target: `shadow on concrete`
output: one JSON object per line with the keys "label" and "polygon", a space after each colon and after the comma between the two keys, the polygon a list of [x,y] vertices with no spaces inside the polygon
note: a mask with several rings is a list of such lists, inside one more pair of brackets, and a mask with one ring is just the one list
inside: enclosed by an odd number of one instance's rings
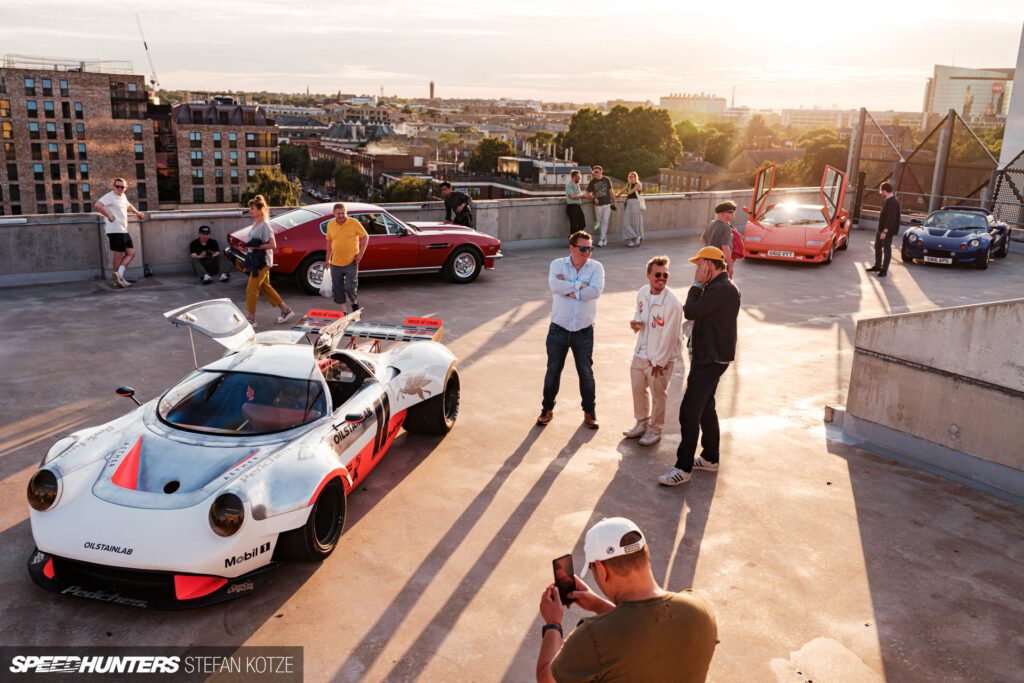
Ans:
{"label": "shadow on concrete", "polygon": [[[1024,604],[1024,514],[1019,508],[961,485],[842,442],[838,428],[830,427],[826,445],[828,453],[847,460],[868,583],[881,656],[886,680],[1004,680],[1024,670],[1024,651],[1019,636]],[[962,646],[936,657],[935,643],[960,642]]]}

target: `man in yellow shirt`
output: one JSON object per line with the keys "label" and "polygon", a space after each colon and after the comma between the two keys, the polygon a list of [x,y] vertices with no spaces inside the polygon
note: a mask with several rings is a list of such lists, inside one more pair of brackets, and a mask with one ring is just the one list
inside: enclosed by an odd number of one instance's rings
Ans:
{"label": "man in yellow shirt", "polygon": [[352,311],[358,310],[357,293],[358,265],[364,254],[368,245],[368,234],[360,222],[347,216],[345,205],[339,202],[333,206],[334,220],[328,223],[326,235],[326,262],[329,266],[332,280],[333,301],[341,306],[344,313],[346,298],[351,302]]}

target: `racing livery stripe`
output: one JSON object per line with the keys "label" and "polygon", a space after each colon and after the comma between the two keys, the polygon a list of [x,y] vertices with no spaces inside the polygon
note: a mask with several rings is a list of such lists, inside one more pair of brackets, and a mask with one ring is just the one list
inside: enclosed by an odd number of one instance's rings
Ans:
{"label": "racing livery stripe", "polygon": [[259,448],[248,455],[244,457],[244,458],[227,469],[225,472],[229,472],[233,470],[243,463],[250,459],[258,453]]}
{"label": "racing livery stripe", "polygon": [[344,468],[336,468],[330,472],[324,477],[307,503],[306,508],[314,504],[324,487],[333,479],[340,476],[344,484],[348,478],[348,471]]}
{"label": "racing livery stripe", "polygon": [[43,569],[43,573],[46,578],[50,579],[54,578],[55,574],[52,557],[47,560],[47,561]]}
{"label": "racing livery stripe", "polygon": [[122,488],[133,490],[137,490],[138,484],[138,475],[140,460],[142,437],[140,436],[135,444],[122,460],[117,469],[111,478],[113,484]]}

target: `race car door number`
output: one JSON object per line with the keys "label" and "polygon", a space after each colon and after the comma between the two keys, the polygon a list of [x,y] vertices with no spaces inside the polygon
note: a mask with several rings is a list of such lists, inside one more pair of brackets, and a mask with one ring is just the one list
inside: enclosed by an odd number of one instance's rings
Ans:
{"label": "race car door number", "polygon": [[953,264],[953,258],[926,256],[924,258],[924,262],[943,264]]}
{"label": "race car door number", "polygon": [[794,257],[795,253],[791,251],[769,250],[768,253],[769,256],[790,257]]}

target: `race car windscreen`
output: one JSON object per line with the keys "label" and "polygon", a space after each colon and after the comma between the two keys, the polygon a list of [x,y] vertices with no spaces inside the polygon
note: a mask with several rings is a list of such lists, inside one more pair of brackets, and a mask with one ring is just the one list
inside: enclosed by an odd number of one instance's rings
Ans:
{"label": "race car windscreen", "polygon": [[158,403],[157,412],[162,421],[178,429],[221,435],[253,436],[283,431],[311,423],[327,413],[326,401],[321,382],[248,373],[197,371],[164,394]]}
{"label": "race car windscreen", "polygon": [[924,227],[948,230],[987,230],[987,218],[980,213],[953,211],[938,211],[929,215],[924,222]]}
{"label": "race car windscreen", "polygon": [[820,207],[791,204],[778,204],[770,209],[759,222],[764,226],[783,226],[788,225],[814,227],[824,227],[827,223]]}

